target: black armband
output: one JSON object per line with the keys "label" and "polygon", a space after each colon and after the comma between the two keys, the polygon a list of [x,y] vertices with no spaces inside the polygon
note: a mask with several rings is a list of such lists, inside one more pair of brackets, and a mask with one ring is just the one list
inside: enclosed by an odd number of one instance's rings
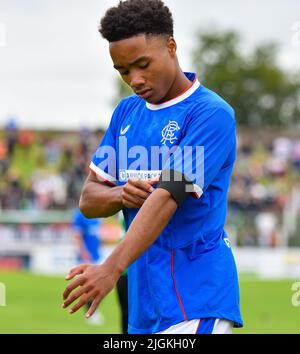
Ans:
{"label": "black armband", "polygon": [[193,183],[183,174],[177,171],[173,170],[162,170],[160,178],[157,184],[157,188],[161,188],[167,190],[171,195],[176,202],[179,207],[182,204],[188,196],[193,187]]}

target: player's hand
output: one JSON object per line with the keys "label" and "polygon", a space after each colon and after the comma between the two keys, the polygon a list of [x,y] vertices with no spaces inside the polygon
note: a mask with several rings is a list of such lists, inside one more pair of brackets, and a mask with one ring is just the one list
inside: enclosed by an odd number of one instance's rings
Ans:
{"label": "player's hand", "polygon": [[157,179],[147,180],[133,179],[129,179],[127,183],[123,186],[122,197],[122,204],[127,208],[140,208],[149,196],[155,189],[151,186],[159,181]]}
{"label": "player's hand", "polygon": [[87,319],[93,314],[104,297],[113,289],[119,277],[115,275],[111,269],[104,264],[98,265],[83,264],[72,269],[66,277],[65,280],[70,280],[76,277],[66,288],[63,294],[63,299],[64,301],[62,307],[66,308],[75,301],[79,300],[76,304],[72,306],[69,312],[74,313],[89,302],[92,301],[92,304],[86,314]]}

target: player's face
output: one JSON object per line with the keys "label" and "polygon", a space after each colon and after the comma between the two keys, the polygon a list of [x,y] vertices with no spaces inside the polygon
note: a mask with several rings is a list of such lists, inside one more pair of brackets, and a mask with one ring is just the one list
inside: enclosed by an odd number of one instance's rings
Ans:
{"label": "player's face", "polygon": [[138,36],[110,43],[110,53],[115,67],[119,72],[122,78],[132,89],[136,94],[150,103],[159,103],[173,97],[168,97],[168,93],[171,89],[177,74],[178,67],[176,66],[177,62],[176,51],[176,44],[173,38],[166,39],[159,36],[146,37],[144,34]]}

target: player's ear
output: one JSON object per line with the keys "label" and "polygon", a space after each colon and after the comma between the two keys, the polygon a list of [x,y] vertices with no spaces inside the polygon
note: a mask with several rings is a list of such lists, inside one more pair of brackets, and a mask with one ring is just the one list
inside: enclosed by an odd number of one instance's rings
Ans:
{"label": "player's ear", "polygon": [[167,47],[169,52],[171,56],[175,56],[177,49],[177,45],[175,39],[173,37],[169,37],[167,41]]}

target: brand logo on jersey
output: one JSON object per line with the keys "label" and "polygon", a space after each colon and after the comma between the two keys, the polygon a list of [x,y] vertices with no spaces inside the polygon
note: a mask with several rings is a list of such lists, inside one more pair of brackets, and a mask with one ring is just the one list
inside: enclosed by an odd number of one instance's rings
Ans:
{"label": "brand logo on jersey", "polygon": [[127,182],[129,178],[132,178],[144,180],[155,179],[159,179],[159,178],[161,174],[161,170],[133,170],[119,169],[119,180],[122,182]]}
{"label": "brand logo on jersey", "polygon": [[120,134],[123,135],[127,134],[126,133],[129,129],[131,125],[129,125],[124,129],[123,130],[121,126],[121,129]]}
{"label": "brand logo on jersey", "polygon": [[224,242],[225,242],[228,248],[231,248],[231,243],[229,239],[228,238],[224,238]]}
{"label": "brand logo on jersey", "polygon": [[177,138],[175,135],[175,134],[180,128],[177,122],[175,121],[169,121],[169,123],[162,131],[162,139],[161,141],[163,145],[166,145],[167,140],[168,141],[172,144]]}

